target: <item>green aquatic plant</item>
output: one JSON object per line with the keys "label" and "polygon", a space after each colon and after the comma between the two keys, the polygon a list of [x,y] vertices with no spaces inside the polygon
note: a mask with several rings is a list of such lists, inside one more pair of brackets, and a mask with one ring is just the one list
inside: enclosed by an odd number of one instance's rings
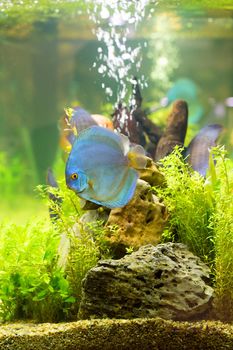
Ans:
{"label": "green aquatic plant", "polygon": [[73,292],[74,297],[76,298],[77,302],[73,304],[71,312],[74,319],[77,319],[77,315],[81,298],[82,281],[86,274],[90,269],[96,265],[100,257],[98,249],[89,232],[85,231],[82,227],[77,225],[75,235],[69,235],[69,239],[70,243],[69,253],[67,257],[67,262],[65,268],[67,279],[71,288]]}
{"label": "green aquatic plant", "polygon": [[194,172],[188,164],[184,161],[180,148],[175,148],[174,152],[170,155],[161,160],[161,171],[164,173],[167,185],[164,189],[155,189],[157,193],[164,201],[169,211],[170,215],[169,225],[165,231],[164,238],[169,237],[169,240],[177,240],[186,244],[191,250],[205,261],[211,263],[213,259],[213,242],[211,229],[209,227],[209,218],[213,209],[213,202],[205,186],[205,179],[196,172]]}
{"label": "green aquatic plant", "polygon": [[39,191],[45,199],[47,205],[50,209],[50,214],[52,214],[53,225],[60,234],[60,243],[58,249],[58,265],[62,269],[72,291],[72,295],[75,297],[75,301],[72,305],[69,315],[70,318],[76,318],[81,298],[81,289],[82,281],[86,274],[98,261],[102,257],[110,257],[110,250],[105,235],[104,223],[100,220],[88,223],[83,223],[80,219],[84,212],[80,206],[80,200],[74,192],[68,189],[64,181],[59,181],[59,188],[54,188],[47,186],[38,186]]}
{"label": "green aquatic plant", "polygon": [[224,320],[231,321],[233,320],[233,161],[227,158],[226,151],[222,148],[214,148],[212,153],[216,161],[216,166],[211,168],[210,174],[211,176],[211,183],[215,205],[213,213],[210,219],[210,227],[214,232],[215,262],[215,295],[215,308],[219,318]]}
{"label": "green aquatic plant", "polygon": [[0,315],[3,320],[22,319],[22,318],[33,319],[40,321],[58,321],[67,317],[71,302],[74,302],[69,285],[62,271],[57,265],[57,249],[60,237],[51,224],[39,222],[35,222],[24,226],[12,225],[1,225],[0,230],[0,238],[1,242],[0,251]]}
{"label": "green aquatic plant", "polygon": [[78,221],[83,213],[80,207],[79,198],[65,187],[65,181],[60,181],[59,189],[43,186],[38,186],[38,190],[50,209],[51,221],[47,216],[47,220],[41,219],[30,222],[25,226],[1,223],[0,229],[0,319],[4,321],[19,319],[32,319],[42,322],[55,322],[76,317],[81,297],[81,283],[89,269],[95,266],[100,257],[108,253],[107,245],[105,245],[103,223],[98,221],[87,226]]}
{"label": "green aquatic plant", "polygon": [[181,150],[176,148],[173,153],[165,158],[161,162],[161,169],[164,174],[166,179],[167,187],[162,189],[154,189],[163,200],[168,208],[170,215],[169,223],[164,231],[163,236],[163,241],[176,241],[184,243],[197,255],[211,267],[215,288],[215,306],[216,312],[221,319],[226,320],[233,320],[233,210],[233,162],[227,158],[227,153],[224,147],[216,147],[211,150],[209,169],[206,180],[191,168],[183,159]]}

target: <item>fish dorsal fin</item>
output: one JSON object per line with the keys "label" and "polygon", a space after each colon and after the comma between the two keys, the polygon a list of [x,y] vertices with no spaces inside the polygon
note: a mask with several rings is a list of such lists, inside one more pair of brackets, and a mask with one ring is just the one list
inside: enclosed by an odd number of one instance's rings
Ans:
{"label": "fish dorsal fin", "polygon": [[97,123],[90,113],[84,109],[78,106],[74,108],[72,114],[70,122],[71,126],[76,128],[77,133],[78,135],[84,130],[92,126],[97,125]]}
{"label": "fish dorsal fin", "polygon": [[120,151],[124,154],[124,149],[123,145],[121,141],[121,138],[119,134],[112,131],[103,127],[97,126],[91,126],[80,133],[77,139],[78,141],[79,142],[92,139],[94,143],[95,142],[102,142],[114,147]]}

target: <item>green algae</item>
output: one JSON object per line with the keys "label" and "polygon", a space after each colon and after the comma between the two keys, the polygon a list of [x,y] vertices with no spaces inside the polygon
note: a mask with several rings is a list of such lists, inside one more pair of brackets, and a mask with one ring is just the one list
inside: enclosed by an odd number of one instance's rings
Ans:
{"label": "green algae", "polygon": [[41,324],[37,325],[32,323],[25,324],[19,323],[11,324],[7,324],[0,327],[0,350],[50,350],[54,349],[59,350],[85,350],[89,349],[98,350],[139,350],[143,349],[150,350],[181,350],[185,349],[190,350],[229,350],[233,348],[233,326],[219,322],[195,322],[195,323],[167,321],[159,319],[112,320],[101,320],[81,321],[69,323],[51,324]]}
{"label": "green algae", "polygon": [[[40,0],[36,1],[28,0],[17,1],[9,0],[2,0],[0,10],[0,23],[10,26],[21,22],[25,24],[34,22],[35,21],[43,21],[49,18],[68,17],[77,14],[85,14],[87,9],[92,7],[94,5],[94,1],[87,2],[80,0],[73,1],[71,0],[62,1],[52,0]],[[222,1],[214,0],[193,0],[189,1],[183,0],[176,1],[172,0],[156,1],[150,4],[150,7],[155,7],[159,11],[165,11],[174,9],[184,11],[184,10],[191,11],[215,10],[220,11],[233,10],[232,0],[220,0]]]}

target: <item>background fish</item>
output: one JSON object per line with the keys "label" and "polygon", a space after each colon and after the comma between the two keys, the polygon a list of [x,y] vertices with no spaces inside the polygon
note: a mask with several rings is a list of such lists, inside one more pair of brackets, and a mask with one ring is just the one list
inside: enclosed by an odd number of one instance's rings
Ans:
{"label": "background fish", "polygon": [[201,175],[205,176],[208,168],[209,160],[209,151],[212,147],[216,146],[216,142],[223,128],[220,124],[209,125],[204,127],[200,131],[192,140],[187,148],[186,153],[185,151],[185,156],[188,156],[187,160],[195,171],[199,172]]}
{"label": "background fish", "polygon": [[97,125],[113,130],[114,129],[112,121],[108,118],[102,115],[98,114],[91,114],[91,117],[96,121]]}
{"label": "background fish", "polygon": [[67,135],[67,139],[71,145],[74,143],[76,136],[89,127],[94,125],[98,125],[94,118],[92,118],[91,114],[84,109],[78,106],[71,109],[71,115],[66,114],[65,118],[66,122],[66,129],[64,130],[68,131]]}
{"label": "background fish", "polygon": [[[61,126],[61,133],[60,144],[62,148],[66,150],[70,150],[71,146],[74,142],[78,134],[91,126],[97,125],[111,129],[113,129],[113,125],[110,119],[102,115],[96,114],[91,115],[88,111],[78,106],[67,110],[65,115],[62,119],[60,124]],[[68,114],[70,110],[71,115]]]}
{"label": "background fish", "polygon": [[76,192],[80,197],[98,204],[111,208],[122,207],[128,203],[133,196],[139,175],[135,168],[140,169],[146,167],[147,158],[145,157],[143,147],[138,145],[132,148],[127,137],[122,137],[118,134],[108,129],[97,126],[93,126],[80,133],[74,143],[70,154],[66,164],[66,182],[68,187]]}

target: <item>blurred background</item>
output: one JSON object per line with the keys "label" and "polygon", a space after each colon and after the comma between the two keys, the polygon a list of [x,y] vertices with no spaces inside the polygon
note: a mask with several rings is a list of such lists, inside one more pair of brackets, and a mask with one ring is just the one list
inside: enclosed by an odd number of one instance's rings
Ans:
{"label": "blurred background", "polygon": [[171,103],[178,98],[185,99],[189,105],[189,140],[204,124],[219,123],[226,127],[220,142],[226,145],[230,157],[233,157],[233,9],[231,1],[192,1],[189,6],[186,1],[177,1],[175,7],[172,1],[151,1],[141,0],[134,6],[126,1],[22,1],[16,4],[12,1],[1,1],[0,8],[0,219],[15,217],[24,222],[31,213],[44,212],[35,192],[36,185],[45,183],[47,168],[53,167],[58,178],[63,176],[65,164],[62,159],[59,134],[60,120],[64,113],[64,108],[79,105],[91,112],[109,116],[114,111],[114,106],[121,98],[127,105],[130,97],[132,76],[137,76],[141,87],[144,108],[152,108],[155,112],[150,116],[157,124],[165,125]]}

